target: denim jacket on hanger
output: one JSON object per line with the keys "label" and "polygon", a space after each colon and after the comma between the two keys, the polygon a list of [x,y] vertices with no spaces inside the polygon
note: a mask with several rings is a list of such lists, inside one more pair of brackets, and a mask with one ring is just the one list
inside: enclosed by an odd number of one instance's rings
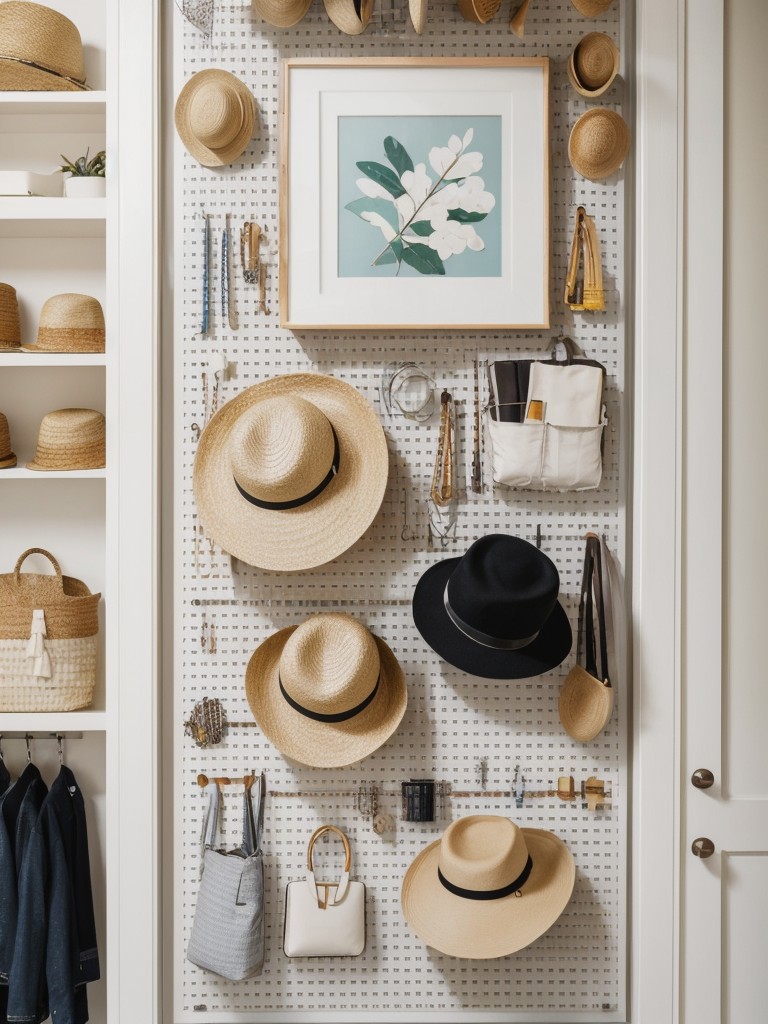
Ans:
{"label": "denim jacket on hanger", "polygon": [[84,801],[72,771],[63,765],[43,805],[25,857],[19,882],[19,908],[17,934],[9,985],[8,1021],[38,1024],[46,1018],[49,1010],[56,1024],[84,1024],[88,1019],[86,983],[97,980],[100,975],[93,908]]}

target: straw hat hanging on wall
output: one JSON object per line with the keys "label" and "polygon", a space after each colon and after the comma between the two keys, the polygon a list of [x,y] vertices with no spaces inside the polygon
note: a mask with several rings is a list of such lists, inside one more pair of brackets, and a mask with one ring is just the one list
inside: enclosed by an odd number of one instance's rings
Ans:
{"label": "straw hat hanging on wall", "polygon": [[586,17],[593,18],[600,17],[612,6],[613,0],[571,0],[572,4],[579,13]]}
{"label": "straw hat hanging on wall", "polygon": [[460,11],[466,20],[475,22],[479,24],[484,24],[490,21],[497,13],[501,5],[501,0],[457,0],[457,4]]}
{"label": "straw hat hanging on wall", "polygon": [[416,32],[421,35],[424,31],[426,25],[428,6],[428,0],[409,0],[409,12],[412,23]]}
{"label": "straw hat hanging on wall", "polygon": [[324,0],[326,12],[333,23],[345,34],[354,35],[361,34],[367,26],[373,14],[374,0]]}
{"label": "straw hat hanging on wall", "polygon": [[0,351],[18,349],[21,341],[19,310],[15,288],[8,284],[0,283]]}
{"label": "straw hat hanging on wall", "polygon": [[48,298],[41,309],[36,345],[25,349],[29,352],[100,353],[105,352],[105,323],[103,310],[98,300],[91,296],[74,293],[65,293]]}
{"label": "straw hat hanging on wall", "polygon": [[12,450],[9,425],[6,416],[0,412],[0,470],[16,466],[17,462],[17,458],[15,454]]}
{"label": "straw hat hanging on wall", "polygon": [[35,459],[26,465],[29,470],[44,471],[64,471],[103,469],[106,463],[106,432],[105,419],[102,413],[88,409],[63,409],[45,414],[40,426]]}
{"label": "straw hat hanging on wall", "polygon": [[312,0],[252,0],[252,8],[262,19],[275,27],[288,28],[297,24],[304,18],[312,4]]}
{"label": "straw hat hanging on wall", "polygon": [[587,98],[595,98],[603,94],[612,84],[618,72],[619,66],[619,52],[612,39],[603,33],[594,32],[585,35],[573,51],[568,61],[568,74],[570,82],[576,91]]}
{"label": "straw hat hanging on wall", "polygon": [[573,127],[570,135],[568,149],[569,160],[576,171],[589,180],[602,181],[618,171],[625,159],[629,150],[630,138],[629,128],[623,118],[616,112],[606,108],[598,107],[588,111],[580,117]]}
{"label": "straw hat hanging on wall", "polygon": [[218,69],[208,69],[196,73],[186,82],[177,99],[175,110],[175,122],[178,133],[186,149],[202,166],[217,167],[233,163],[244,153],[254,133],[256,112],[254,98],[247,86],[229,72]]}
{"label": "straw hat hanging on wall", "polygon": [[77,27],[65,16],[44,6],[24,0],[7,0],[0,4],[0,91],[16,90],[23,91],[76,91],[86,89],[82,41]]}

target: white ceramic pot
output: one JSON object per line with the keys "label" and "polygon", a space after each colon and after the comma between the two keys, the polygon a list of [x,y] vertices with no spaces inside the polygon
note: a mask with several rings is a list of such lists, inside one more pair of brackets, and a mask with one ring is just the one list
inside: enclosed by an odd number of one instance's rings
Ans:
{"label": "white ceramic pot", "polygon": [[71,176],[64,179],[64,189],[66,197],[75,198],[91,198],[104,197],[106,194],[106,181],[105,177],[95,176]]}

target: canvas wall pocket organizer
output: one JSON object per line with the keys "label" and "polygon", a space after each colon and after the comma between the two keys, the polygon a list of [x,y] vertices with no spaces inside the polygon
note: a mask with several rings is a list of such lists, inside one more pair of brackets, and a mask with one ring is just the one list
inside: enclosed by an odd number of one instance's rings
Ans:
{"label": "canvas wall pocket organizer", "polygon": [[280,312],[282,326],[294,329],[545,327],[549,326],[549,207],[548,58],[381,58],[283,61],[282,73]]}
{"label": "canvas wall pocket organizer", "polygon": [[[33,547],[21,554],[12,573],[0,574],[0,711],[46,712],[75,710],[91,705],[96,681],[99,594],[93,594],[83,581],[63,575],[59,563],[50,552]],[[33,554],[41,554],[51,562],[56,575],[20,572],[24,561]]]}

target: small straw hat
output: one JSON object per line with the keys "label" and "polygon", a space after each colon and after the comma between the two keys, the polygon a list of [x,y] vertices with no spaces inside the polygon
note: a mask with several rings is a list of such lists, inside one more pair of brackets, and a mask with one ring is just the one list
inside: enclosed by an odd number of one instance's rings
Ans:
{"label": "small straw hat", "polygon": [[354,387],[333,377],[317,374],[288,374],[254,385],[223,406],[204,429],[196,453],[193,480],[199,516],[206,533],[228,553],[253,566],[278,571],[300,571],[327,563],[351,547],[370,526],[383,501],[388,475],[388,450],[384,433],[375,410]]}
{"label": "small straw hat", "polygon": [[50,297],[45,301],[40,314],[36,345],[24,349],[29,352],[79,353],[103,353],[105,349],[105,322],[102,307],[98,300],[91,296],[75,293],[64,293]]}
{"label": "small straw hat", "polygon": [[368,25],[373,12],[374,0],[324,0],[326,12],[331,21],[343,32],[350,35],[357,35],[362,33]]}
{"label": "small straw hat", "polygon": [[589,180],[600,181],[609,177],[621,167],[628,153],[630,142],[629,128],[623,118],[615,111],[599,106],[584,113],[573,126],[569,140],[568,151],[569,159],[575,170]]}
{"label": "small straw hat", "polygon": [[7,0],[0,4],[0,91],[74,91],[86,89],[82,41],[77,27],[64,15],[47,7],[24,0]]}
{"label": "small straw hat", "polygon": [[447,955],[469,959],[490,959],[506,956],[528,946],[556,922],[570,900],[575,880],[575,859],[560,838],[545,829],[520,828],[508,818],[492,815],[477,815],[457,819],[448,826],[442,838],[426,847],[413,861],[403,879],[401,901],[406,922],[424,943]]}
{"label": "small straw hat", "polygon": [[479,24],[484,24],[490,21],[497,13],[501,5],[502,0],[457,0],[458,8],[466,20],[475,22]]}
{"label": "small straw hat", "polygon": [[252,8],[263,20],[276,27],[288,28],[297,24],[304,18],[312,4],[312,0],[252,0]]}
{"label": "small straw hat", "polygon": [[582,95],[588,98],[595,98],[603,94],[612,84],[618,72],[619,66],[619,51],[611,38],[603,33],[594,32],[585,35],[572,52],[568,62],[568,75],[573,88]]}
{"label": "small straw hat", "polygon": [[409,12],[412,23],[417,34],[421,35],[424,31],[426,25],[428,6],[428,0],[409,0]]}
{"label": "small straw hat", "polygon": [[611,7],[613,0],[571,0],[572,4],[580,14],[586,17],[593,18],[601,16]]}
{"label": "small straw hat", "polygon": [[0,470],[16,466],[17,462],[17,458],[15,454],[12,450],[9,425],[6,416],[0,411]]}
{"label": "small straw hat", "polygon": [[19,349],[21,340],[19,310],[16,292],[14,287],[8,284],[0,283],[0,351],[4,350]]}
{"label": "small straw hat", "polygon": [[231,164],[243,154],[254,133],[256,113],[254,97],[246,85],[229,72],[219,69],[208,69],[196,73],[186,82],[178,97],[175,108],[175,122],[178,133],[186,149],[202,166],[215,167]]}
{"label": "small straw hat", "polygon": [[44,416],[39,429],[36,453],[33,461],[27,464],[27,469],[39,471],[61,471],[90,470],[104,468],[106,463],[106,432],[105,419],[102,413],[88,409],[63,409],[48,413]]}
{"label": "small straw hat", "polygon": [[396,730],[408,705],[404,674],[389,646],[349,615],[332,613],[313,616],[298,626],[282,629],[260,645],[252,655],[246,673],[246,695],[254,717],[268,739],[287,757],[307,766],[330,768],[344,767],[360,760],[379,748]]}

